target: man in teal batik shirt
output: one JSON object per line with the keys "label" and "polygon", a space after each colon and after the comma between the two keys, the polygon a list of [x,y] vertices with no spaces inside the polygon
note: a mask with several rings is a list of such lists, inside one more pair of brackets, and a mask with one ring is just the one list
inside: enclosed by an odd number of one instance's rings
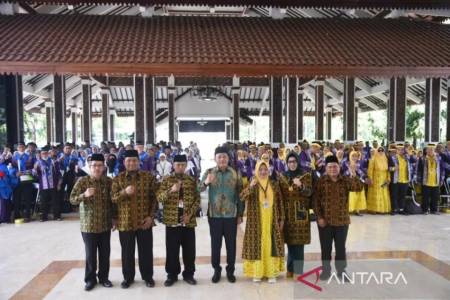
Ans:
{"label": "man in teal batik shirt", "polygon": [[224,236],[227,252],[227,265],[226,269],[228,282],[234,283],[236,279],[234,275],[236,255],[236,244],[237,226],[241,223],[244,210],[244,203],[238,199],[242,186],[241,175],[228,165],[229,161],[229,156],[227,148],[223,147],[218,147],[215,151],[215,159],[217,166],[205,172],[200,183],[201,191],[208,189],[208,220],[210,228],[211,244],[211,260],[214,271],[212,279],[213,284],[219,282],[221,276],[220,255],[222,243],[222,239]]}

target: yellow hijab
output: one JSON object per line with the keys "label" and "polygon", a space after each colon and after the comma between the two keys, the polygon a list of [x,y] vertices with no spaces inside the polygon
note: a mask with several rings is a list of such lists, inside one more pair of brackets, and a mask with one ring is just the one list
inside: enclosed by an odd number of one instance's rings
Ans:
{"label": "yellow hijab", "polygon": [[375,169],[378,171],[387,171],[388,169],[388,161],[386,156],[384,152],[378,152],[378,148],[377,151],[374,156],[373,159],[374,159]]}
{"label": "yellow hijab", "polygon": [[263,164],[269,171],[269,164],[262,160],[261,160],[256,164],[255,171],[255,176],[258,182],[258,192],[259,190],[258,198],[260,203],[263,204],[263,203],[267,197],[268,203],[269,201],[269,206],[272,206],[273,202],[273,191],[270,182],[269,177],[269,173],[268,176],[264,179],[262,179],[259,174],[259,170]]}
{"label": "yellow hijab", "polygon": [[283,161],[287,160],[286,159],[286,154],[287,152],[285,148],[280,148],[277,150],[278,156],[278,158]]}
{"label": "yellow hijab", "polygon": [[[268,167],[269,165],[269,163],[270,159],[269,154],[265,153],[261,155],[261,161],[265,162],[267,165]],[[255,169],[256,171],[256,168]]]}
{"label": "yellow hijab", "polygon": [[352,150],[354,151],[351,151],[349,155],[349,159],[350,165],[356,165],[356,163],[351,159],[353,155],[357,154],[358,156],[358,160],[362,159],[361,158],[361,153],[358,151]]}

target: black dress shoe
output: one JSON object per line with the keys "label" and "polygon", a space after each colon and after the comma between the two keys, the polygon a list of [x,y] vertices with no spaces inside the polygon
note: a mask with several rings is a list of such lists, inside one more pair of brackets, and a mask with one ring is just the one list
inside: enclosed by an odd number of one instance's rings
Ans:
{"label": "black dress shoe", "polygon": [[220,281],[221,275],[221,271],[215,271],[213,276],[212,278],[212,282],[214,283],[218,283]]}
{"label": "black dress shoe", "polygon": [[328,280],[331,276],[331,273],[329,272],[321,272],[320,277],[319,275],[320,280],[324,281]]}
{"label": "black dress shoe", "polygon": [[197,282],[193,277],[189,277],[187,278],[183,278],[184,281],[191,285],[196,285],[197,283]]}
{"label": "black dress shoe", "polygon": [[155,286],[155,281],[152,279],[148,279],[150,280],[145,280],[145,283],[147,287],[152,288]]}
{"label": "black dress shoe", "polygon": [[165,282],[164,281],[164,286],[169,287],[173,285],[177,280],[178,282],[178,279],[172,278],[167,278]]}
{"label": "black dress shoe", "polygon": [[97,282],[95,282],[89,281],[91,282],[87,282],[85,286],[85,291],[89,291],[93,289],[95,287],[96,283]]}
{"label": "black dress shoe", "polygon": [[235,283],[236,281],[236,276],[235,278],[234,274],[230,273],[227,273],[227,278],[230,283]]}
{"label": "black dress shoe", "polygon": [[121,287],[124,289],[126,289],[130,287],[131,285],[132,283],[133,285],[134,280],[124,280],[123,282],[122,280]]}
{"label": "black dress shoe", "polygon": [[113,285],[111,281],[107,279],[103,281],[98,282],[102,285],[102,286],[108,288],[113,287]]}

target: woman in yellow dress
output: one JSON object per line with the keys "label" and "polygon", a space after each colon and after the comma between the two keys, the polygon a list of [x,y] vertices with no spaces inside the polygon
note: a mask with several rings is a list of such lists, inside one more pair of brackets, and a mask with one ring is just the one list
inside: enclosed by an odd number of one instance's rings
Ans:
{"label": "woman in yellow dress", "polygon": [[246,229],[245,230],[242,255],[244,260],[243,269],[245,277],[253,278],[253,282],[260,282],[263,278],[267,278],[269,283],[275,283],[277,278],[281,272],[284,272],[284,244],[283,237],[284,215],[284,210],[281,192],[277,183],[269,179],[269,165],[261,159],[256,166],[255,175],[248,187],[244,189],[241,195],[241,200],[246,201],[247,211]]}
{"label": "woman in yellow dress", "polygon": [[[349,156],[349,160],[345,162],[345,166],[343,168],[343,174],[346,176],[350,176],[352,173],[352,171],[358,175],[358,177],[363,179],[366,177],[363,171],[361,163],[361,152],[355,151],[351,151]],[[363,216],[359,212],[367,209],[366,198],[364,188],[362,191],[356,192],[349,192],[349,212],[354,214],[358,216]]]}
{"label": "woman in yellow dress", "polygon": [[368,171],[368,178],[367,183],[368,183],[367,208],[368,211],[374,213],[390,213],[391,209],[389,190],[390,176],[388,166],[388,160],[383,148],[379,147],[376,152],[372,157],[369,162]]}

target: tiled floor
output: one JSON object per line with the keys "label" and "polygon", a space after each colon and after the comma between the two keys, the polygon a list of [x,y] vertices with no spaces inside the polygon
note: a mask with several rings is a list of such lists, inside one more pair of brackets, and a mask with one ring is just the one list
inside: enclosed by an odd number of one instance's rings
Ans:
{"label": "tiled floor", "polygon": [[[197,243],[197,275],[200,284],[195,287],[188,286],[182,281],[172,288],[166,288],[162,286],[165,277],[163,264],[165,260],[164,225],[158,225],[154,230],[155,279],[158,287],[150,291],[139,283],[128,291],[121,290],[119,286],[121,280],[120,263],[120,248],[117,232],[113,233],[111,239],[112,249],[111,254],[112,266],[110,279],[117,285],[112,289],[98,288],[89,293],[83,292],[83,270],[84,248],[79,229],[79,221],[73,216],[61,222],[31,223],[20,225],[0,224],[0,299],[41,299],[45,297],[49,299],[114,298],[132,297],[135,299],[158,295],[158,299],[179,297],[201,299],[212,296],[218,299],[223,298],[268,299],[291,299],[295,297],[315,298],[318,294],[302,294],[293,282],[282,277],[276,285],[264,283],[257,285],[242,277],[242,269],[239,258],[237,269],[238,283],[232,286],[224,281],[217,285],[210,283],[211,269],[209,264],[210,242],[207,219],[199,219],[196,233]],[[421,276],[429,281],[423,281],[423,285],[428,291],[432,283],[436,285],[436,290],[428,295],[429,299],[450,299],[450,290],[440,290],[438,286],[447,283],[450,287],[450,215],[442,215],[393,216],[369,215],[352,218],[347,244],[349,255],[349,272],[362,261],[367,260],[380,264],[384,259],[393,259],[392,271],[399,270],[402,265],[408,264],[411,270],[420,275],[412,275],[411,282],[416,282]],[[312,227],[312,244],[305,246],[306,261],[318,260],[320,251],[317,230],[315,222]],[[337,286],[333,288],[341,291],[336,298],[355,298],[366,299],[367,293],[352,295],[346,294],[344,287]],[[378,295],[378,298],[398,298],[402,296],[387,291]],[[411,289],[403,298],[422,298],[415,289]],[[243,234],[241,231],[238,237],[240,248]],[[319,297],[329,298],[325,292]],[[443,298],[438,295],[449,295]],[[371,289],[378,290],[376,286]]]}

